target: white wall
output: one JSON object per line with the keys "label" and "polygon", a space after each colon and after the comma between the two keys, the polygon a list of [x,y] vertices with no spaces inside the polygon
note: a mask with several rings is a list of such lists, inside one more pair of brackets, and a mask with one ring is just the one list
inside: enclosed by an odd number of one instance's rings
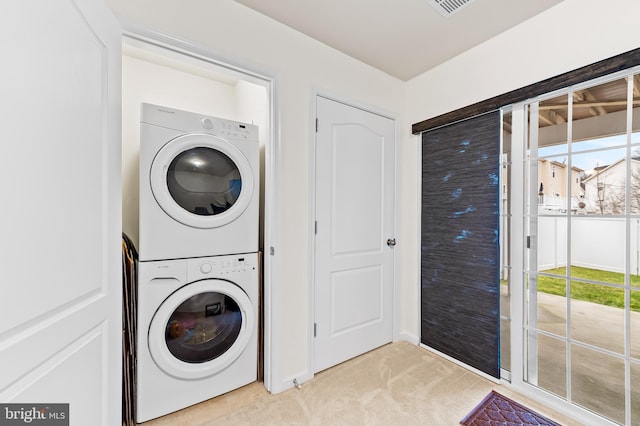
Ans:
{"label": "white wall", "polygon": [[[240,67],[276,77],[276,94],[278,103],[280,164],[279,168],[280,186],[274,189],[279,201],[279,216],[275,218],[281,230],[274,260],[282,272],[281,279],[273,284],[274,295],[272,300],[274,345],[277,355],[273,360],[272,382],[275,391],[291,387],[293,379],[311,375],[309,362],[308,329],[310,318],[308,295],[310,266],[309,261],[309,175],[310,105],[314,90],[381,111],[396,117],[402,117],[404,104],[404,83],[255,12],[231,0],[193,0],[188,2],[164,0],[106,0],[112,9],[123,21],[188,41],[205,48],[222,60]],[[409,132],[407,123],[399,122],[403,140],[407,139]]]}
{"label": "white wall", "polygon": [[[519,88],[630,50],[640,47],[640,33],[637,29],[637,17],[640,13],[640,3],[636,0],[617,0],[604,3],[597,0],[565,0],[556,6],[417,77],[406,83],[407,122],[412,124]],[[405,146],[399,159],[404,174],[401,178],[403,197],[399,200],[404,212],[401,236],[404,245],[420,247],[420,231],[417,225],[419,219],[417,215],[420,199],[415,195],[419,192],[420,172],[415,160],[419,153],[419,138],[414,136],[411,140],[400,142]],[[411,282],[410,274],[402,280],[404,300],[420,300],[419,283]],[[412,324],[419,324],[419,305],[415,302],[406,307],[402,327],[409,330]],[[417,250],[401,259],[400,269],[409,271],[416,268],[420,261],[420,254]]]}

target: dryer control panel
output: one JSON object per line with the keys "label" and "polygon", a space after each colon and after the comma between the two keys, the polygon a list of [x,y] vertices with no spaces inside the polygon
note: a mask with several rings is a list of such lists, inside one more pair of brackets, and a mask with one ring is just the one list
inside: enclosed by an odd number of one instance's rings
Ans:
{"label": "dryer control panel", "polygon": [[226,139],[245,140],[258,140],[258,126],[217,117],[213,117],[167,107],[144,103],[141,106],[141,123],[144,123],[186,132],[203,132]]}

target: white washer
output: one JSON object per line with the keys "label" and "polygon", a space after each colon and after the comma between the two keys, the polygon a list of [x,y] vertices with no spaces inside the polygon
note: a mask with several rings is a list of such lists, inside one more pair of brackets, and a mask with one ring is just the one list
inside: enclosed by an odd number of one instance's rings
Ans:
{"label": "white washer", "polygon": [[172,259],[254,252],[258,252],[259,212],[259,147],[257,126],[150,104],[141,104],[140,155],[139,255],[141,261]]}
{"label": "white washer", "polygon": [[257,380],[258,356],[258,302],[259,296],[258,253],[249,254],[144,262],[139,263],[137,345],[136,421],[140,423],[181,409],[227,392]]}

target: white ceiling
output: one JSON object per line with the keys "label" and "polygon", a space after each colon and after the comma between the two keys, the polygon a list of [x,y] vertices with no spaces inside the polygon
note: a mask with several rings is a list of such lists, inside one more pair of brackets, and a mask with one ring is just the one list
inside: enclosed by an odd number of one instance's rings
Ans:
{"label": "white ceiling", "polygon": [[427,0],[235,0],[240,3],[355,58],[402,80],[408,80],[557,4],[563,0],[473,0],[446,18],[431,6]]}

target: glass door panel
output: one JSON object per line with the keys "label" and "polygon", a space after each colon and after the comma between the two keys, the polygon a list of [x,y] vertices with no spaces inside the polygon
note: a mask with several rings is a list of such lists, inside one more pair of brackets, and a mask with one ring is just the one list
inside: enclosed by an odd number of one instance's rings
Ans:
{"label": "glass door panel", "polygon": [[640,424],[640,397],[636,386],[640,380],[640,228],[640,89],[633,90],[632,82],[640,87],[640,77],[632,74],[566,89],[565,93],[542,97],[525,107],[529,112],[529,127],[524,139],[528,148],[524,166],[526,187],[524,227],[527,244],[524,269],[525,282],[524,351],[525,381],[620,424]]}

